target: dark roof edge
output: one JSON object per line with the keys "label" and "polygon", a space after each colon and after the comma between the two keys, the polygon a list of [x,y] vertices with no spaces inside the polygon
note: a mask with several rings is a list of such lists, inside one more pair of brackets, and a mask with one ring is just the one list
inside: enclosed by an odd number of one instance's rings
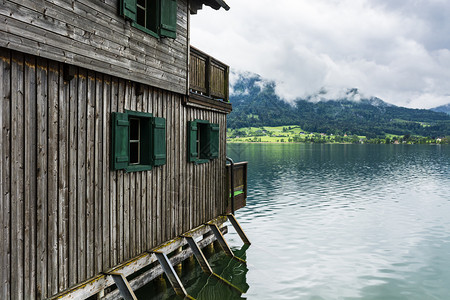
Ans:
{"label": "dark roof edge", "polygon": [[220,0],[213,0],[216,2],[223,8],[227,11],[231,8],[224,2],[226,1]]}
{"label": "dark roof edge", "polygon": [[191,0],[191,2],[190,9],[192,14],[196,14],[198,10],[202,9],[203,4],[204,4],[218,11],[221,7],[222,8],[228,11],[231,8],[222,0]]}

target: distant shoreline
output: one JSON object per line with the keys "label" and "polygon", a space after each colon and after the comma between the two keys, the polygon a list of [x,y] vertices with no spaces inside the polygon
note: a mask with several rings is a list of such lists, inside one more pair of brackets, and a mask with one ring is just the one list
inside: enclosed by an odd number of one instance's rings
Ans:
{"label": "distant shoreline", "polygon": [[319,144],[326,145],[447,145],[449,144],[431,143],[424,144],[402,143],[397,143],[399,144],[392,143],[388,144],[384,143],[358,143],[332,142],[334,143],[326,142],[322,143],[306,142],[260,142],[240,141],[228,141],[225,143],[230,144],[314,144],[321,145]]}
{"label": "distant shoreline", "polygon": [[287,125],[272,127],[268,126],[258,127],[249,127],[234,129],[227,129],[227,143],[277,143],[284,144],[289,143],[312,144],[450,144],[450,136],[445,136],[427,137],[408,134],[400,135],[388,134],[370,137],[353,134],[349,132],[330,134],[315,132],[309,132],[295,125]]}

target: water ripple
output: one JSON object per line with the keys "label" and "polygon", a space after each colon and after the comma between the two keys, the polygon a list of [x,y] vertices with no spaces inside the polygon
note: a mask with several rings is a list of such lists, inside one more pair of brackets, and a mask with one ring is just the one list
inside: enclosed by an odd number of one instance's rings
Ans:
{"label": "water ripple", "polygon": [[[248,147],[263,147],[265,151],[244,152],[244,159],[249,161],[249,189],[248,206],[238,212],[238,217],[253,243],[247,253],[251,266],[247,276],[250,287],[247,299],[445,299],[450,293],[446,283],[450,282],[450,219],[450,198],[447,193],[450,182],[450,148],[389,146],[365,145],[274,145],[252,145]],[[271,277],[270,284],[266,280]]]}

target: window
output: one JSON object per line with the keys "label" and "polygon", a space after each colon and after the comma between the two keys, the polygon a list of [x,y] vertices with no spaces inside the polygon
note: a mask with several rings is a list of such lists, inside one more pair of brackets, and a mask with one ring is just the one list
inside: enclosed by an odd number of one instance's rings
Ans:
{"label": "window", "polygon": [[210,123],[205,120],[195,120],[189,122],[189,143],[188,148],[189,162],[202,163],[208,162],[210,159],[218,158],[219,150],[219,125]]}
{"label": "window", "polygon": [[132,117],[134,118],[129,118],[129,138],[130,136],[129,143],[129,165],[136,165],[140,164],[140,154],[141,142],[140,135],[141,127],[140,120],[141,119],[137,118]]}
{"label": "window", "polygon": [[130,111],[123,113],[113,113],[112,120],[112,152],[111,167],[114,171],[122,169],[128,172],[150,170],[154,166],[166,164],[166,144],[165,119],[154,117],[149,113]]}
{"label": "window", "polygon": [[176,38],[177,5],[177,0],[121,0],[120,9],[121,15],[130,20],[133,26],[150,34],[156,37],[165,37]]}

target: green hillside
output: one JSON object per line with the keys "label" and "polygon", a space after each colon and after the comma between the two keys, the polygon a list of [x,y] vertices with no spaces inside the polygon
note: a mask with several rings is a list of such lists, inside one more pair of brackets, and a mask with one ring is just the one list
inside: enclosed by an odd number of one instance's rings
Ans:
{"label": "green hillside", "polygon": [[[303,99],[299,98],[289,104],[275,93],[276,83],[264,81],[260,76],[253,74],[240,74],[232,86],[232,92],[230,99],[233,105],[233,112],[229,115],[228,122],[229,128],[234,129],[246,127],[281,126],[297,126],[307,132],[323,133],[327,135],[352,136],[366,136],[367,138],[384,137],[388,135],[413,135],[431,137],[450,136],[450,115],[440,112],[422,109],[409,109],[388,104],[377,98],[360,99],[358,89],[350,89],[345,96],[339,99],[325,100],[326,91]],[[358,101],[350,100],[358,97]]]}

